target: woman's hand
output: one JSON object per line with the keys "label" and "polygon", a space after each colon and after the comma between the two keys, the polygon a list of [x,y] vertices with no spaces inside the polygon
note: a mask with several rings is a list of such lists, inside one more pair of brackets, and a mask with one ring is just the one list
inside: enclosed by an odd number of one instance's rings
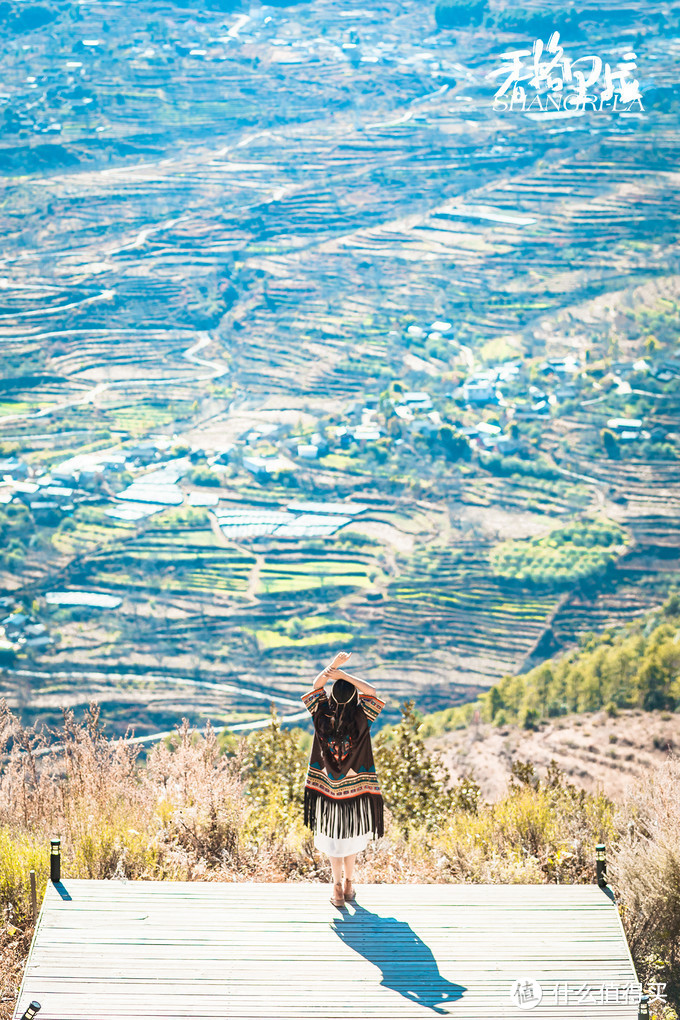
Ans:
{"label": "woman's hand", "polygon": [[318,674],[314,682],[314,690],[324,686],[326,682],[333,677],[334,668],[333,664],[329,664]]}
{"label": "woman's hand", "polygon": [[319,673],[314,680],[313,689],[316,690],[325,686],[325,683],[330,679],[330,675],[331,667],[327,667]]}
{"label": "woman's hand", "polygon": [[336,669],[349,659],[351,652],[342,651],[337,653],[330,664],[328,668],[332,669]]}
{"label": "woman's hand", "polygon": [[331,679],[338,679],[337,675],[339,665],[347,661],[352,653],[343,651],[336,654],[332,662],[319,673],[315,679],[313,687],[314,690],[324,687],[326,682]]}

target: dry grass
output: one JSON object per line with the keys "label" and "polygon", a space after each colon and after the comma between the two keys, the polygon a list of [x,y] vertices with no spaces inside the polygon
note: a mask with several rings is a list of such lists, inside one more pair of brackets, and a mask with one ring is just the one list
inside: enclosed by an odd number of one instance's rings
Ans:
{"label": "dry grass", "polygon": [[620,810],[618,827],[622,834],[614,850],[609,869],[614,887],[625,891],[621,906],[622,918],[632,952],[643,980],[669,982],[677,1008],[680,971],[680,757],[670,753],[666,761],[652,770],[634,788]]}
{"label": "dry grass", "polygon": [[[0,750],[4,763],[0,777],[0,902],[3,912],[0,953],[0,1020],[10,1018],[32,932],[28,886],[28,869],[35,868],[40,898],[48,878],[50,836],[62,837],[64,873],[73,877],[237,881],[330,881],[326,857],[318,853],[302,820],[300,797],[306,757],[292,735],[273,726],[224,754],[213,731],[201,738],[184,721],[172,746],[156,745],[141,765],[133,748],[102,736],[96,705],[79,725],[68,712],[59,733],[38,733],[22,728],[17,718],[0,702]],[[611,873],[641,979],[668,981],[668,991],[677,997],[680,936],[680,765],[671,758],[654,766],[631,801],[617,806],[601,793],[593,795],[566,782],[557,770],[540,782],[530,769],[517,773],[502,797],[492,804],[458,798],[433,823],[397,824],[408,804],[409,784],[404,784],[405,801],[393,815],[388,809],[386,838],[371,844],[357,865],[358,882],[588,882],[594,880],[594,845],[602,840],[610,847]],[[429,767],[420,742],[418,761]],[[655,1016],[676,1020],[673,1010]]]}

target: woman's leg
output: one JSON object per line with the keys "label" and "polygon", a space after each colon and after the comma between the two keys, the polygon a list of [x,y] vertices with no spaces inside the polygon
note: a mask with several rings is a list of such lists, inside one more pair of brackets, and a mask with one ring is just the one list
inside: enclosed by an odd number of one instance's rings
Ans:
{"label": "woman's leg", "polygon": [[345,899],[350,901],[354,900],[353,877],[356,853],[343,857],[345,879],[343,888]]}
{"label": "woman's leg", "polygon": [[334,857],[329,855],[333,880],[335,885],[342,885],[343,876],[342,872],[343,866],[343,857]]}
{"label": "woman's leg", "polygon": [[343,857],[344,871],[344,875],[346,880],[351,882],[353,878],[354,869],[356,857],[356,853]]}

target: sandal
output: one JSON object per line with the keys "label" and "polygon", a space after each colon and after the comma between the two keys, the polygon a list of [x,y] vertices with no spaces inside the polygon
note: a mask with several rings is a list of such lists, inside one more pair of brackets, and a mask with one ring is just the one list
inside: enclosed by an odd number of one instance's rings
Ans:
{"label": "sandal", "polygon": [[336,883],[338,884],[334,884],[334,890],[339,887],[341,891],[339,898],[336,899],[335,896],[331,896],[330,899],[331,904],[336,907],[343,907],[345,904],[345,900],[344,896],[342,892],[342,887],[341,883]]}
{"label": "sandal", "polygon": [[344,887],[344,896],[345,900],[351,901],[355,899],[355,891],[351,880],[345,880]]}

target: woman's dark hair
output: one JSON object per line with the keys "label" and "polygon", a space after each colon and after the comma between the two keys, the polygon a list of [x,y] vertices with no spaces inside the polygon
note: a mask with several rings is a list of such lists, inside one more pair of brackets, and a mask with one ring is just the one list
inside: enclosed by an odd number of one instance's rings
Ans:
{"label": "woman's dark hair", "polygon": [[319,723],[320,735],[326,740],[350,737],[354,741],[358,736],[357,713],[359,706],[358,690],[352,683],[341,678],[335,681],[324,705],[322,702]]}

